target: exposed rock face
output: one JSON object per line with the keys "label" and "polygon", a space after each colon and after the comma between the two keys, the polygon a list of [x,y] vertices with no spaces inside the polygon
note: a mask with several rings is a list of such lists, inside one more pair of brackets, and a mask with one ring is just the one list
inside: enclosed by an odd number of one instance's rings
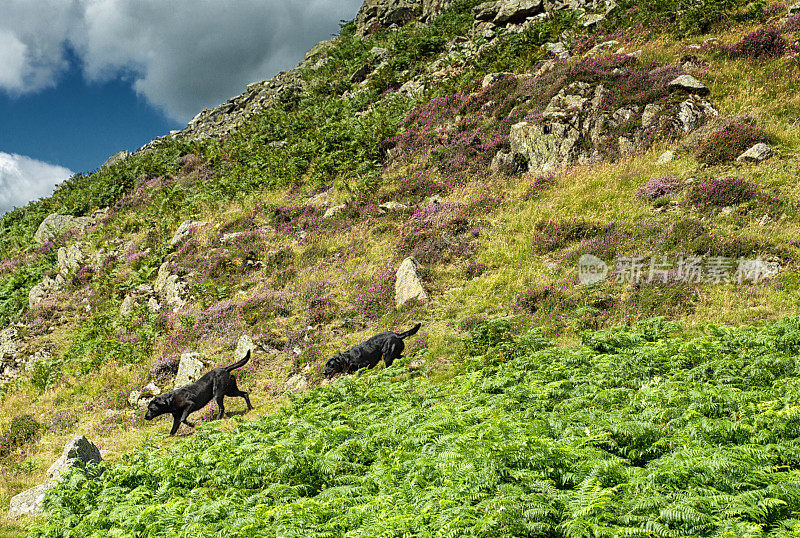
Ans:
{"label": "exposed rock face", "polygon": [[14,327],[9,327],[0,332],[0,384],[12,380],[19,375],[21,369],[25,366],[26,358],[22,355],[21,350],[23,343],[19,336],[18,330]]}
{"label": "exposed rock face", "polygon": [[83,231],[91,224],[92,220],[90,217],[76,217],[54,213],[46,217],[39,226],[34,235],[34,240],[37,244],[41,245],[52,239],[59,236],[68,231],[75,230]]}
{"label": "exposed rock face", "polygon": [[162,300],[166,304],[174,308],[172,310],[177,310],[186,304],[186,296],[188,292],[188,287],[185,281],[181,280],[179,275],[170,273],[169,262],[166,262],[161,265],[155,282],[153,286],[154,291]]}
{"label": "exposed rock face", "polygon": [[396,273],[395,292],[395,299],[396,307],[399,308],[412,299],[423,302],[428,301],[428,296],[423,287],[421,279],[417,269],[417,263],[413,258],[409,257],[402,262]]}
{"label": "exposed rock face", "polygon": [[170,246],[174,247],[188,236],[193,229],[200,227],[206,226],[208,223],[204,221],[186,220],[180,224],[173,237],[170,242]]}
{"label": "exposed rock face", "polygon": [[355,19],[356,31],[359,35],[364,35],[378,28],[387,27],[394,25],[402,25],[417,20],[421,22],[428,22],[451,4],[453,0],[366,0],[357,14]]}
{"label": "exposed rock face", "polygon": [[764,143],[757,143],[739,156],[737,157],[736,161],[740,162],[745,161],[758,163],[766,160],[773,156],[774,152],[770,146]]}
{"label": "exposed rock face", "polygon": [[70,468],[76,466],[83,466],[90,462],[101,463],[102,458],[97,447],[83,435],[79,435],[66,444],[62,455],[47,471],[47,481],[13,497],[10,502],[10,510],[7,517],[12,520],[24,515],[31,516],[40,515],[42,511],[42,504],[46,491],[52,487],[63,475]]}
{"label": "exposed rock face", "polygon": [[[682,135],[698,128],[717,113],[708,101],[694,95],[675,105],[648,104],[643,109],[637,105],[629,105],[610,113],[603,109],[603,101],[608,90],[601,84],[594,86],[585,82],[575,82],[565,87],[551,99],[540,120],[532,122],[520,122],[512,126],[509,138],[512,156],[526,161],[529,169],[545,172],[557,168],[571,165],[595,162],[608,155],[629,155],[641,143],[655,138]],[[625,130],[625,135],[609,139],[610,130],[622,126],[632,126]],[[505,155],[499,165],[510,159]],[[641,120],[637,126],[637,118]]]}
{"label": "exposed rock face", "polygon": [[285,391],[295,393],[308,389],[308,381],[305,375],[297,374],[292,376],[286,381],[285,386]]}
{"label": "exposed rock face", "polygon": [[105,163],[99,167],[102,169],[113,165],[119,162],[121,162],[128,158],[131,154],[127,151],[123,150],[116,153],[109,157]]}
{"label": "exposed rock face", "polygon": [[90,250],[88,243],[78,242],[66,247],[60,247],[57,254],[57,261],[59,273],[66,276],[66,275],[79,269],[84,265],[88,258],[86,253]]}
{"label": "exposed rock face", "polygon": [[187,385],[196,381],[200,378],[204,364],[198,353],[190,352],[186,352],[181,355],[174,387],[177,388]]}

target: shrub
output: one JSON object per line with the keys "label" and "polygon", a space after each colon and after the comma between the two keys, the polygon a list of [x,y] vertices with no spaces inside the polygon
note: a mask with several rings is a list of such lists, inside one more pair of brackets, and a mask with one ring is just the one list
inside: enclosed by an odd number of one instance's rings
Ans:
{"label": "shrub", "polygon": [[773,27],[766,27],[754,31],[746,35],[730,49],[731,56],[742,57],[752,59],[767,59],[782,56],[786,50],[787,46],[786,40],[782,37],[779,30]]}
{"label": "shrub", "polygon": [[800,30],[800,13],[795,13],[787,19],[784,25],[783,30],[786,32],[794,32]]}
{"label": "shrub", "polygon": [[734,122],[714,132],[700,145],[697,155],[698,161],[709,165],[732,161],[743,152],[759,142],[767,143],[771,141],[772,135],[766,131],[748,123]]}
{"label": "shrub", "polygon": [[732,176],[727,176],[701,182],[692,186],[686,194],[686,203],[692,206],[697,206],[701,208],[734,206],[752,199],[759,193],[759,187],[741,178]]}
{"label": "shrub", "polygon": [[0,457],[5,457],[18,448],[22,448],[35,442],[40,437],[41,426],[31,414],[25,414],[14,417],[11,421],[9,425],[0,436]]}
{"label": "shrub", "polygon": [[162,358],[151,367],[149,371],[151,377],[154,381],[161,382],[166,380],[177,374],[180,361],[180,353],[174,353]]}
{"label": "shrub", "polygon": [[650,179],[640,186],[635,195],[637,199],[644,200],[652,202],[661,197],[670,195],[678,191],[682,188],[682,184],[680,180],[672,176],[661,176]]}

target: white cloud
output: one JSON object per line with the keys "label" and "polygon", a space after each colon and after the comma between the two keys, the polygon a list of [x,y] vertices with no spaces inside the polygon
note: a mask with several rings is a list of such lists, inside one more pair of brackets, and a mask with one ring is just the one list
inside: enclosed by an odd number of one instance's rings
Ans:
{"label": "white cloud", "polygon": [[30,201],[50,195],[57,184],[62,182],[72,176],[73,172],[61,166],[53,165],[24,156],[0,152],[0,215],[16,207],[22,207]]}
{"label": "white cloud", "polygon": [[362,0],[127,0],[0,0],[0,88],[12,93],[34,91],[53,84],[66,66],[65,53],[67,45],[77,53],[88,80],[101,81],[121,77],[131,81],[136,91],[173,118],[186,121],[205,107],[214,106],[243,91],[246,84],[270,77],[278,71],[294,66],[312,45],[338,31],[338,20],[353,18]]}

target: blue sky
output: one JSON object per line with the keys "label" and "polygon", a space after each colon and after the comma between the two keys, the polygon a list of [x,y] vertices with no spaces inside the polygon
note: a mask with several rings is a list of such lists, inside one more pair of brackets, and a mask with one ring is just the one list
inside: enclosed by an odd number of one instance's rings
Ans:
{"label": "blue sky", "polygon": [[181,128],[204,107],[213,107],[242,92],[248,83],[269,78],[277,72],[295,66],[311,46],[337,32],[340,20],[352,20],[362,0],[0,0],[0,213],[51,193],[54,186],[76,172],[92,172],[117,150],[133,150],[172,129]]}

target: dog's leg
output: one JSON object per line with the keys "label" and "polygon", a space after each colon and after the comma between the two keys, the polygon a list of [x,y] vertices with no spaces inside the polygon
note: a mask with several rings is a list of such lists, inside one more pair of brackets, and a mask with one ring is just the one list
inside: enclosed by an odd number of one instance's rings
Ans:
{"label": "dog's leg", "polygon": [[244,398],[246,402],[248,410],[254,409],[253,408],[249,399],[248,392],[242,391],[238,388],[235,376],[231,376],[231,381],[227,388],[226,394],[227,396],[240,397]]}
{"label": "dog's leg", "polygon": [[192,409],[192,405],[191,404],[186,407],[185,407],[181,417],[180,422],[182,422],[187,425],[193,428],[195,427],[194,424],[188,421],[188,416],[190,413]]}
{"label": "dog's leg", "polygon": [[173,414],[173,424],[170,433],[171,436],[175,435],[179,427],[181,420],[180,416],[177,414]]}
{"label": "dog's leg", "polygon": [[219,408],[219,410],[216,421],[217,420],[219,420],[223,418],[224,414],[224,406],[223,402],[225,394],[220,394],[215,397],[215,399],[217,404]]}

